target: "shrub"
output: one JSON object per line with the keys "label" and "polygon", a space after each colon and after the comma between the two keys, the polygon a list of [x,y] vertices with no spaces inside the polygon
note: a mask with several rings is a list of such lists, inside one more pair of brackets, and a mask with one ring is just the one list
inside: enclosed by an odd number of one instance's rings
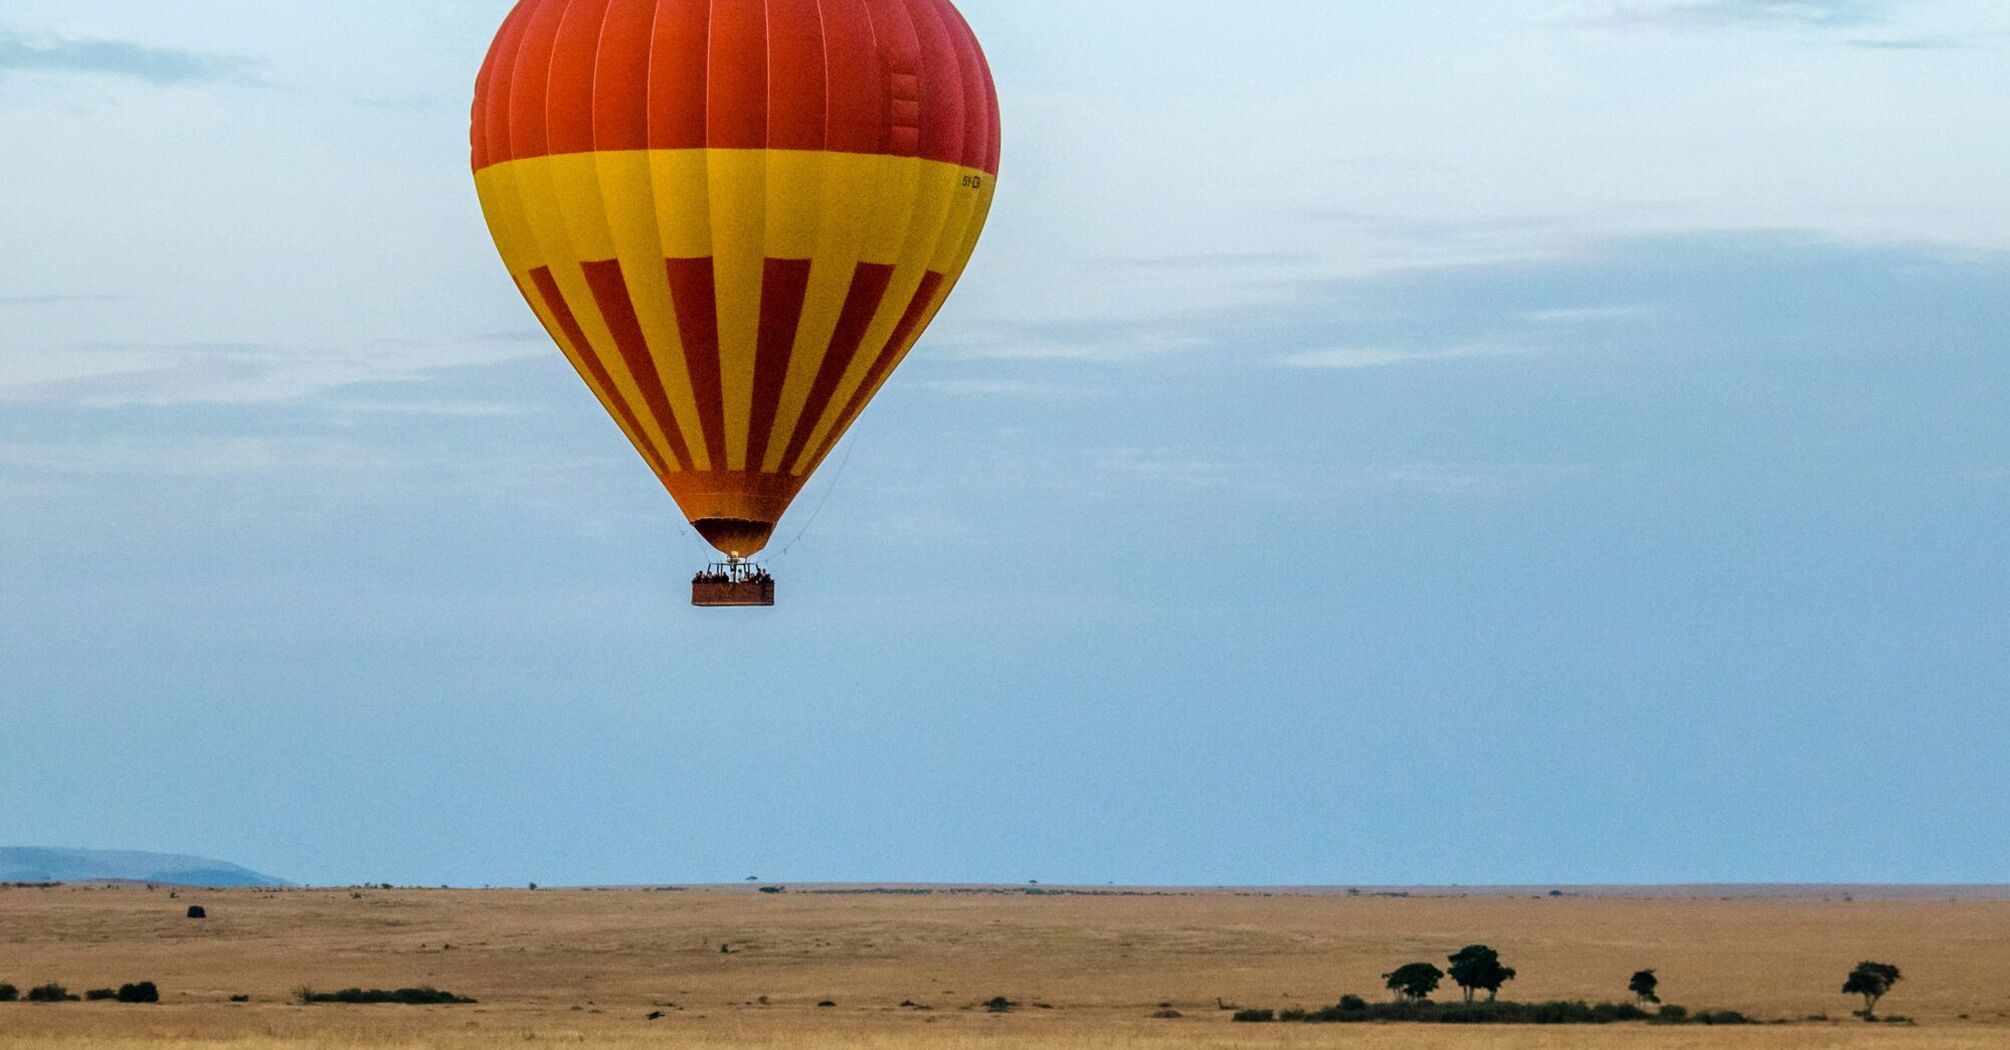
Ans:
{"label": "shrub", "polygon": [[191,920],[202,920],[207,919],[207,912],[205,907],[198,905],[192,905],[187,910],[186,917]]}
{"label": "shrub", "polygon": [[247,994],[236,994],[229,997],[229,1001],[233,1003],[247,1003],[251,1001],[251,996]]}
{"label": "shrub", "polygon": [[383,1004],[426,1005],[473,1004],[476,1000],[430,987],[408,988],[393,990],[352,988],[333,993],[319,993],[304,987],[296,991],[297,1000],[304,1004],[331,1003],[351,1005],[378,1005]]}
{"label": "shrub", "polygon": [[[1665,1024],[1745,1024],[1754,1022],[1735,1012],[1705,1013],[1692,1018],[1680,1007],[1665,1008],[1656,1016],[1631,1003],[1587,1003],[1583,1001],[1442,1003],[1416,1002],[1370,1003],[1355,996],[1346,996],[1340,1003],[1315,1010],[1286,1010],[1276,1016],[1276,1020],[1309,1023],[1392,1023],[1530,1025],[1612,1024],[1638,1022]],[[1269,1020],[1269,1011],[1248,1011],[1237,1015],[1238,1021],[1247,1013],[1251,1020]]]}
{"label": "shrub", "polygon": [[59,984],[49,983],[29,990],[26,997],[29,1002],[45,1003],[58,1002],[72,1002],[79,1001],[79,997],[69,993],[65,987]]}
{"label": "shrub", "polygon": [[1017,1007],[1019,1004],[1003,996],[998,996],[984,1003],[986,1011],[993,1013],[1006,1013]]}
{"label": "shrub", "polygon": [[108,988],[88,990],[85,994],[85,1000],[94,1002],[112,1001],[117,998],[116,990]]}
{"label": "shrub", "polygon": [[1272,1023],[1277,1019],[1274,1011],[1270,1009],[1240,1009],[1233,1014],[1231,1020],[1238,1023]]}
{"label": "shrub", "polygon": [[117,990],[116,997],[118,1002],[130,1004],[151,1004],[159,1002],[159,993],[156,985],[149,981],[124,984]]}
{"label": "shrub", "polygon": [[0,1002],[14,1002],[18,1001],[20,994],[19,990],[15,985],[4,983],[0,983]]}

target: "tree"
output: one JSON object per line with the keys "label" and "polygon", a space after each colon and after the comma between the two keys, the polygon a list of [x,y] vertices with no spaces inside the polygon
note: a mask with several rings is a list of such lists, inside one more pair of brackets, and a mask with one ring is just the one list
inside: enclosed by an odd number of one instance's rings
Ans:
{"label": "tree", "polygon": [[1405,965],[1383,976],[1387,987],[1405,1001],[1419,1003],[1427,1001],[1446,974],[1430,963],[1419,962]]}
{"label": "tree", "polygon": [[1861,1015],[1867,1018],[1874,1017],[1877,1004],[1902,977],[1898,967],[1888,964],[1865,961],[1860,963],[1851,971],[1845,984],[1842,988],[1842,993],[1862,996],[1866,1005]]}
{"label": "tree", "polygon": [[1488,991],[1490,1001],[1494,1001],[1502,984],[1515,978],[1517,971],[1501,964],[1497,951],[1485,945],[1469,945],[1449,957],[1449,974],[1463,991],[1465,1002],[1471,1003],[1477,990]]}
{"label": "tree", "polygon": [[1628,987],[1640,1003],[1657,1003],[1661,1001],[1657,995],[1658,981],[1655,969],[1645,969],[1635,973],[1630,980]]}

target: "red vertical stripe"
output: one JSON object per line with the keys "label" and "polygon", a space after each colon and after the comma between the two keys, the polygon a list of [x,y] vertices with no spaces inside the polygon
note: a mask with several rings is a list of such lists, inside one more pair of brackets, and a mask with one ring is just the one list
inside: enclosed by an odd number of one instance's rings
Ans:
{"label": "red vertical stripe", "polygon": [[769,149],[824,150],[827,137],[828,115],[825,53],[820,0],[768,0],[768,85],[766,144]]}
{"label": "red vertical stripe", "polygon": [[670,473],[657,451],[650,447],[637,417],[598,358],[548,267],[539,267],[530,273],[538,293],[560,330],[559,334],[572,349],[574,357],[587,371],[599,390],[604,391],[618,417],[640,444],[638,450],[660,477]]}
{"label": "red vertical stripe", "polygon": [[666,268],[677,315],[685,356],[713,470],[723,470],[727,465],[723,395],[713,262],[712,258],[666,259]]}
{"label": "red vertical stripe", "polygon": [[931,271],[926,274],[898,325],[872,365],[863,381],[849,400],[837,424],[827,437],[824,447],[817,452],[819,458],[827,454],[849,428],[882,384],[891,370],[918,337],[945,279],[943,274]]}
{"label": "red vertical stripe", "polygon": [[608,0],[565,0],[554,5],[564,10],[554,37],[551,61],[551,74],[546,107],[547,134],[550,151],[556,154],[591,152],[594,148],[594,117],[595,71]]}
{"label": "red vertical stripe", "polygon": [[893,266],[861,262],[857,268],[830,345],[783,458],[783,469],[788,470],[798,461],[833,399],[838,386],[853,360],[885,295],[893,273]]}
{"label": "red vertical stripe", "polygon": [[656,0],[610,0],[605,12],[595,58],[593,85],[593,148],[597,150],[638,150],[647,148],[651,35],[656,11]]}
{"label": "red vertical stripe", "polygon": [[939,0],[906,0],[913,17],[917,36],[921,46],[921,82],[927,86],[922,96],[919,156],[956,163],[965,162],[965,86],[960,54],[944,21]]}
{"label": "red vertical stripe", "polygon": [[975,38],[960,14],[951,6],[938,0],[942,19],[956,49],[962,80],[963,104],[962,165],[989,172],[994,162],[992,115],[995,103],[991,96],[988,73]]}
{"label": "red vertical stripe", "polygon": [[921,79],[921,48],[906,0],[867,0],[885,75],[884,93],[887,101],[885,152],[895,156],[915,156],[920,153],[923,86]]}
{"label": "red vertical stripe", "polygon": [[885,150],[887,135],[887,75],[866,0],[823,0],[827,76],[828,150],[878,155]]}
{"label": "red vertical stripe", "polygon": [[812,261],[769,259],[765,262],[747,469],[763,471],[774,424],[785,387],[807,291]]}
{"label": "red vertical stripe", "polygon": [[678,149],[701,148],[706,144],[706,89],[709,60],[709,3],[657,3],[648,68],[649,96],[647,108],[649,149]]}
{"label": "red vertical stripe", "polygon": [[711,0],[711,25],[706,98],[706,147],[728,149],[760,149],[766,145],[769,82],[766,5],[764,0]]}
{"label": "red vertical stripe", "polygon": [[477,168],[519,156],[512,148],[509,134],[510,104],[514,88],[514,66],[531,10],[537,0],[527,0],[513,10],[501,29],[491,52],[491,65],[486,89],[477,99],[482,111],[482,137],[484,156]]}
{"label": "red vertical stripe", "polygon": [[550,155],[550,147],[547,105],[552,77],[552,59],[557,29],[565,7],[565,0],[526,0],[533,6],[527,19],[522,42],[515,61],[509,110],[509,139],[512,155],[518,157]]}
{"label": "red vertical stripe", "polygon": [[583,268],[588,283],[620,353],[639,389],[646,407],[665,436],[680,467],[693,470],[693,461],[677,423],[662,380],[631,301],[620,263],[614,260],[585,263]]}

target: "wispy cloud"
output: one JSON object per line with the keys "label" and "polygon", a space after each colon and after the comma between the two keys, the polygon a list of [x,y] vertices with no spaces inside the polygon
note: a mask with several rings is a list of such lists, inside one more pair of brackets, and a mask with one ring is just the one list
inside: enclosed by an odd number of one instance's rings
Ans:
{"label": "wispy cloud", "polygon": [[248,86],[260,84],[257,61],[244,57],[159,47],[128,41],[54,35],[27,35],[0,29],[0,71],[121,77],[161,86],[231,85]]}
{"label": "wispy cloud", "polygon": [[1223,252],[1217,253],[1174,255],[1140,258],[1123,258],[1096,260],[1089,265],[1128,269],[1159,270],[1167,269],[1210,270],[1262,269],[1303,265],[1316,261],[1316,257],[1303,253],[1267,252]]}
{"label": "wispy cloud", "polygon": [[1546,352],[1541,348],[1522,345],[1498,344],[1475,344],[1438,349],[1338,348],[1300,352],[1277,357],[1277,363],[1291,368],[1310,369],[1364,369],[1471,359],[1531,356]]}
{"label": "wispy cloud", "polygon": [[1534,311],[1526,315],[1529,321],[1539,324],[1584,324],[1608,321],[1628,320],[1643,317],[1649,312],[1648,306],[1635,304],[1591,307],[1556,308]]}
{"label": "wispy cloud", "polygon": [[1582,24],[1619,28],[1697,28],[1747,26],[1791,28],[1832,28],[1869,24],[1883,19],[1888,4],[1871,0],[1643,0],[1639,2],[1606,3],[1574,20]]}
{"label": "wispy cloud", "polygon": [[49,443],[0,443],[0,466],[67,475],[124,475],[133,474],[195,476],[230,475],[288,470],[359,470],[380,468],[387,463],[380,449],[358,444],[333,442],[323,439],[285,439],[249,435],[220,438],[113,438],[94,441]]}
{"label": "wispy cloud", "polygon": [[1852,39],[1846,42],[1852,47],[1873,50],[1922,52],[1975,50],[1995,47],[2008,33],[1994,32],[1967,34],[1928,34],[1896,37]]}
{"label": "wispy cloud", "polygon": [[409,402],[391,401],[350,401],[331,406],[331,411],[347,414],[364,415],[478,419],[529,415],[537,411],[536,407],[522,403],[504,402],[422,400]]}
{"label": "wispy cloud", "polygon": [[122,301],[123,297],[111,295],[89,295],[43,294],[41,295],[0,296],[0,307],[21,307],[101,303]]}
{"label": "wispy cloud", "polygon": [[1014,397],[1048,399],[1069,399],[1095,396],[1095,391],[1080,386],[1023,380],[997,379],[932,379],[919,382],[918,387],[937,393],[952,396],[991,397]]}
{"label": "wispy cloud", "polygon": [[428,344],[382,342],[347,348],[218,343],[159,345],[121,344],[13,349],[0,358],[0,402],[66,403],[95,408],[185,404],[258,404],[285,401],[358,384],[411,382],[454,368],[499,364],[547,354],[544,346],[503,336]]}

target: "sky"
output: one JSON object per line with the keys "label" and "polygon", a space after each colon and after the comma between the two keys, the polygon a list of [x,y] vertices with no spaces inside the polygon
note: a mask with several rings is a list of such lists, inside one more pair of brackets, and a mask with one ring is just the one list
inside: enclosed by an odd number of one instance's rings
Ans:
{"label": "sky", "polygon": [[958,0],[989,53],[1005,107],[1005,160],[988,234],[950,306],[782,527],[772,561],[783,603],[774,612],[698,612],[683,584],[709,553],[530,317],[490,246],[466,165],[471,83],[507,0],[8,0],[0,26],[0,420],[0,844],[161,850],[221,857],[299,882],[481,885],[837,881],[1322,885],[2010,881],[2010,356],[2010,13],[1992,0],[1431,1]]}

